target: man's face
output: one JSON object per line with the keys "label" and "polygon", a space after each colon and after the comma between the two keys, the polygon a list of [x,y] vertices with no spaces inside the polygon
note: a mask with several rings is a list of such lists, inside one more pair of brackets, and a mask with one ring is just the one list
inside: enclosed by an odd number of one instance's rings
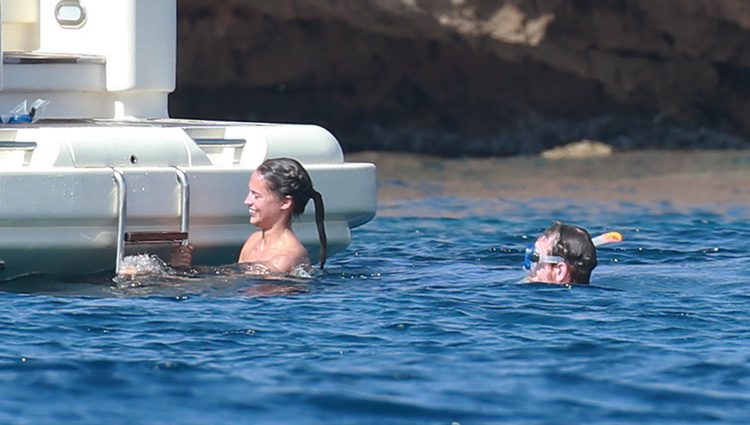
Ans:
{"label": "man's face", "polygon": [[[540,261],[531,264],[531,269],[527,272],[527,277],[530,282],[553,283],[570,283],[570,273],[569,266],[564,263],[555,264],[548,262]],[[552,256],[552,248],[555,242],[555,235],[547,236],[541,235],[534,244],[535,252],[542,256]]]}

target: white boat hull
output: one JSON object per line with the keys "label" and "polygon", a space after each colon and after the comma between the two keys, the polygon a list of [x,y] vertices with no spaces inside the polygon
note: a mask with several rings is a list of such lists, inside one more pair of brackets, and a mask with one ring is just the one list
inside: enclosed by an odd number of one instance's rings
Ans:
{"label": "white boat hull", "polygon": [[[3,115],[0,127],[0,280],[31,273],[47,273],[66,276],[116,269],[125,254],[154,251],[166,259],[170,248],[166,237],[193,244],[195,264],[225,264],[235,262],[242,243],[253,230],[243,203],[250,173],[268,157],[293,157],[305,166],[325,200],[327,233],[332,254],[350,243],[350,229],[368,221],[375,215],[376,183],[373,164],[344,164],[340,143],[325,129],[312,125],[285,125],[168,119],[168,95],[175,88],[176,0],[0,0],[0,111]],[[292,226],[315,260],[318,247],[312,204]],[[161,245],[126,244],[147,235],[161,241]]]}
{"label": "white boat hull", "polygon": [[[118,172],[126,181],[125,197],[128,203],[123,227],[129,232],[164,231],[177,232],[181,230],[182,191],[175,170],[183,170],[189,184],[189,241],[194,247],[194,264],[207,265],[235,263],[242,244],[253,230],[244,201],[249,174],[267,157],[289,156],[300,160],[310,173],[316,188],[323,194],[326,210],[326,225],[331,255],[351,243],[350,229],[368,222],[375,215],[376,183],[374,164],[345,163],[337,140],[321,127],[302,125],[261,125],[163,120],[157,124],[101,122],[83,126],[46,124],[0,129],[0,139],[4,140],[0,153],[0,258],[5,264],[0,280],[31,273],[47,273],[62,276],[78,275],[106,270],[114,271],[118,255],[119,188],[115,176]],[[317,255],[318,241],[314,220],[314,208],[311,202],[302,216],[293,223],[293,228],[310,252],[313,262]],[[169,244],[125,246],[125,254],[153,252],[168,259]]]}

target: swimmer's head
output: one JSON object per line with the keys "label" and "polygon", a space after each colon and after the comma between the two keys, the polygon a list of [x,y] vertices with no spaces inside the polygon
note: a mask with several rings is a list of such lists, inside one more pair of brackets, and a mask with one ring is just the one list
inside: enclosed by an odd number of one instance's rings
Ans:
{"label": "swimmer's head", "polygon": [[255,171],[262,176],[269,191],[275,194],[277,198],[281,200],[288,198],[292,200],[292,215],[297,216],[303,213],[309,200],[313,200],[315,207],[315,217],[320,243],[320,263],[322,268],[325,262],[327,254],[327,237],[324,225],[325,212],[322,195],[313,188],[312,180],[306,169],[296,160],[291,158],[274,158],[264,161]]}
{"label": "swimmer's head", "polygon": [[292,213],[296,216],[304,212],[307,202],[315,196],[316,192],[313,187],[312,181],[308,173],[302,165],[296,160],[289,158],[273,158],[265,161],[257,168],[257,172],[262,176],[269,190],[275,194],[279,199],[290,197],[293,202]]}
{"label": "swimmer's head", "polygon": [[533,247],[527,253],[525,264],[528,268],[528,279],[535,282],[554,283],[576,283],[589,284],[591,273],[597,264],[597,258],[596,249],[589,233],[582,227],[555,222],[537,239]]}

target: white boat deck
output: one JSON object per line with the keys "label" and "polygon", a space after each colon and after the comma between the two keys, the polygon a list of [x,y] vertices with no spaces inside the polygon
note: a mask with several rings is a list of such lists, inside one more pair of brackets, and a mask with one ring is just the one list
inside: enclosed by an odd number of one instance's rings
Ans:
{"label": "white boat deck", "polygon": [[62,53],[49,53],[27,52],[4,52],[3,57],[3,64],[7,65],[50,64],[95,64],[102,65],[106,63],[106,57],[101,55],[70,54]]}
{"label": "white boat deck", "polygon": [[[167,95],[175,88],[176,0],[145,1],[139,0],[0,0],[0,56],[0,112],[5,113],[20,102],[43,98],[50,102],[37,122],[0,125],[0,281],[33,272],[67,276],[116,269],[122,255],[151,251],[165,257],[171,245],[187,239],[194,247],[195,264],[227,264],[235,261],[242,243],[252,230],[244,203],[250,173],[267,157],[294,157],[306,167],[325,201],[329,254],[341,250],[351,242],[351,229],[372,220],[376,207],[375,165],[364,163],[345,163],[340,144],[330,132],[316,125],[227,122],[168,118]],[[305,213],[292,226],[314,259],[318,252],[312,202]]]}

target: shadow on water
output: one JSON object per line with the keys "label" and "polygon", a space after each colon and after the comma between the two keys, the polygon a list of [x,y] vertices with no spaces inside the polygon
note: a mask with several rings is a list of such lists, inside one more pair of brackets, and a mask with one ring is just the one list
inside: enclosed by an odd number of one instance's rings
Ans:
{"label": "shadow on water", "polygon": [[[479,291],[518,288],[525,246],[555,219],[580,224],[596,233],[617,229],[625,235],[625,242],[600,250],[599,264],[589,285],[558,287],[551,285],[526,285],[529,292],[570,291],[577,295],[650,288],[649,279],[659,280],[664,276],[692,281],[700,270],[708,266],[716,270],[735,271],[734,261],[744,261],[748,231],[744,219],[701,210],[685,211],[664,209],[650,205],[610,204],[580,204],[570,201],[565,206],[556,201],[477,200],[439,197],[414,201],[393,207],[394,216],[379,217],[356,232],[352,246],[331,261],[325,272],[318,271],[305,277],[260,275],[251,265],[229,265],[217,267],[200,267],[187,271],[177,271],[165,265],[135,264],[148,272],[129,277],[113,276],[110,272],[67,278],[44,275],[32,275],[0,282],[0,291],[22,294],[103,298],[203,296],[208,297],[231,297],[305,294],[326,289],[322,296],[367,297],[378,292],[422,288],[435,291],[444,287],[469,294]],[[441,211],[447,207],[453,210],[459,218],[415,215],[415,210]],[[496,292],[492,296],[505,296]]]}
{"label": "shadow on water", "polygon": [[0,282],[0,291],[20,294],[101,298],[206,296],[211,297],[256,296],[277,296],[301,294],[310,292],[315,280],[321,274],[302,277],[288,275],[258,274],[253,265],[234,264],[217,267],[196,267],[186,271],[178,271],[168,267],[155,273],[135,275],[112,275],[111,271],[66,278],[61,278],[44,274],[34,274]]}
{"label": "shadow on water", "polygon": [[527,282],[522,280],[517,283],[532,288],[542,289],[547,288],[552,288],[560,290],[580,290],[603,291],[621,292],[625,290],[622,289],[591,284],[559,284],[539,282]]}

